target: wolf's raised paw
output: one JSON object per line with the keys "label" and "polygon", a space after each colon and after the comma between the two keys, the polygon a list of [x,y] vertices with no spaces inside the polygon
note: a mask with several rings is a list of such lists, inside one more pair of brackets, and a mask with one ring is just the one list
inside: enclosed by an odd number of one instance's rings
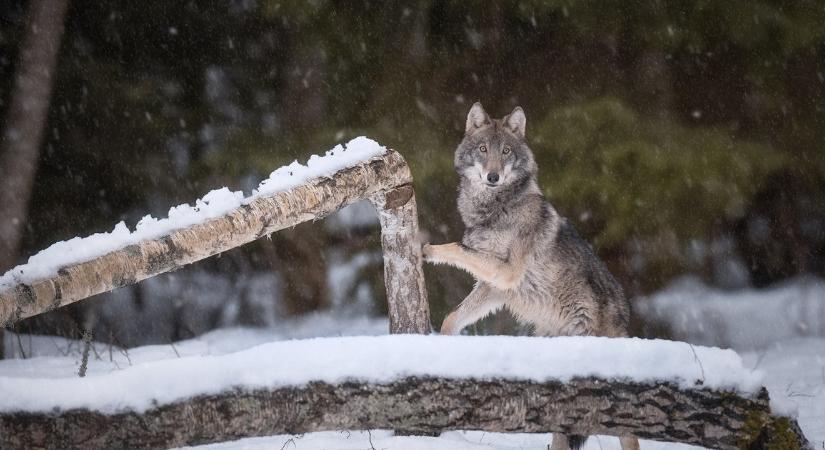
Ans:
{"label": "wolf's raised paw", "polygon": [[431,262],[433,258],[434,254],[434,250],[433,246],[428,243],[424,243],[421,248],[422,254],[424,261]]}

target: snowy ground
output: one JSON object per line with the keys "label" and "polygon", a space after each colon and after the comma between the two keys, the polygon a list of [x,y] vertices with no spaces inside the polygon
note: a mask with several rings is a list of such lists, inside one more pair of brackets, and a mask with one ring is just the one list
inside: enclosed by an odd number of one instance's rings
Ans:
{"label": "snowy ground", "polygon": [[709,345],[733,348],[739,351],[765,349],[778,342],[799,337],[825,337],[825,280],[809,277],[801,277],[764,290],[748,289],[726,291],[709,287],[694,278],[687,277],[678,280],[667,288],[634,304],[634,312],[650,320],[667,323],[674,338],[700,345]]}
{"label": "snowy ground", "polygon": [[[810,331],[810,325],[788,329],[779,325],[784,322],[793,324],[799,321],[784,318],[799,309],[798,302],[809,302],[805,307],[815,315],[825,297],[794,295],[793,292],[809,292],[822,286],[821,281],[807,279],[787,284],[772,290],[726,293],[712,290],[696,284],[681,282],[651,298],[639,312],[646,317],[652,311],[682,325],[676,331],[681,339],[708,344],[708,320],[713,319],[713,330],[723,326],[729,336],[739,336],[750,327],[762,327],[759,345],[748,345],[744,337],[737,342],[748,350],[741,350],[743,368],[762,371],[764,384],[769,388],[772,398],[798,408],[798,421],[815,448],[825,448],[825,337]],[[128,372],[124,369],[170,364],[193,357],[233,357],[272,341],[320,336],[379,335],[387,333],[387,320],[352,316],[343,318],[338,314],[317,314],[262,329],[236,328],[218,330],[191,340],[169,345],[144,346],[126,351],[103,344],[95,344],[89,367],[88,378]],[[234,449],[248,448],[343,449],[545,449],[550,435],[506,434],[475,432],[448,432],[439,437],[395,437],[389,431],[372,430],[368,432],[350,431],[315,433],[298,436],[276,436],[248,439],[203,447]],[[0,379],[72,379],[80,364],[80,343],[52,337],[6,334],[6,353],[18,357],[0,362]],[[586,450],[618,449],[618,442],[609,436],[589,439]],[[688,446],[644,441],[643,449],[676,449]],[[771,327],[759,324],[767,309],[778,318]],[[807,320],[808,325],[822,319],[800,315],[790,316]],[[690,296],[698,300],[687,305],[673,306]],[[20,359],[21,348],[29,359]]]}
{"label": "snowy ground", "polygon": [[[478,431],[459,431],[447,432],[438,437],[424,437],[394,436],[390,430],[372,430],[368,431],[348,431],[311,433],[297,436],[283,435],[258,438],[250,438],[224,443],[185,448],[203,450],[267,450],[271,449],[326,450],[450,450],[546,450],[552,438],[552,434],[490,433]],[[607,436],[593,436],[582,448],[586,450],[620,450],[618,438]],[[694,446],[643,440],[640,447],[644,450],[679,450],[702,449]]]}

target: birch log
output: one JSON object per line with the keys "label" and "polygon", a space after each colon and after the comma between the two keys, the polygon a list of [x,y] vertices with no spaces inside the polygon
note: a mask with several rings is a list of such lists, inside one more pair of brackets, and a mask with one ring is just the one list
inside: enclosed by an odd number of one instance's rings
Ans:
{"label": "birch log", "polygon": [[417,208],[412,185],[407,184],[386,192],[380,192],[370,197],[378,212],[381,229],[385,280],[388,297],[391,292],[410,300],[402,302],[397,301],[389,302],[390,333],[412,332],[426,334],[430,331],[429,314],[424,278],[421,271],[422,259],[421,246],[418,240]]}
{"label": "birch log", "polygon": [[566,382],[533,382],[497,379],[481,380],[434,378],[407,378],[388,384],[364,384],[349,382],[340,384],[312,383],[301,387],[247,391],[239,389],[214,395],[207,395],[141,412],[123,412],[110,415],[84,410],[41,413],[0,413],[0,448],[88,449],[161,448],[224,441],[245,437],[352,429],[393,429],[412,434],[436,434],[447,430],[470,429],[494,432],[563,432],[573,434],[635,435],[642,438],[685,443],[720,449],[801,449],[810,447],[795,422],[789,419],[770,416],[767,391],[752,398],[706,389],[682,389],[667,383],[645,384],[584,378]]}
{"label": "birch log", "polygon": [[63,267],[56,276],[28,284],[19,284],[0,293],[0,325],[6,326],[21,319],[35,315],[172,270],[247,243],[277,231],[306,221],[317,220],[355,201],[368,198],[378,207],[382,229],[386,284],[392,333],[426,333],[430,332],[428,303],[424,284],[421,255],[417,237],[417,214],[410,169],[400,153],[390,150],[384,156],[376,157],[327,177],[317,178],[288,191],[260,197],[220,217],[174,231],[157,239],[144,241],[109,253],[92,260]]}

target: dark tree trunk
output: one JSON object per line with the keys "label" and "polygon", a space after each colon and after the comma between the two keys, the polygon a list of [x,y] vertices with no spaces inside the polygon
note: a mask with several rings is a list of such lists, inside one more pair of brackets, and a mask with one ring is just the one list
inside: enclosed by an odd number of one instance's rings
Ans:
{"label": "dark tree trunk", "polygon": [[57,63],[57,57],[64,26],[64,19],[68,6],[68,0],[32,0],[30,4],[26,24],[25,36],[21,45],[10,103],[0,141],[0,218],[0,273],[15,265],[28,210],[28,204],[37,167]]}
{"label": "dark tree trunk", "polygon": [[274,272],[278,273],[283,277],[284,287],[283,305],[287,315],[294,316],[321,309],[328,305],[328,297],[326,277],[327,273],[327,267],[323,252],[325,245],[326,236],[323,230],[313,229],[303,224],[293,229],[284,229],[270,240],[261,240],[260,245]]}
{"label": "dark tree trunk", "polygon": [[302,387],[247,391],[238,389],[215,395],[205,395],[174,404],[160,406],[142,413],[126,412],[110,415],[85,410],[39,413],[0,413],[0,448],[161,448],[224,441],[245,437],[351,429],[394,429],[406,434],[436,434],[446,430],[469,429],[503,432],[633,435],[643,438],[686,443],[719,449],[760,448],[805,448],[809,445],[793,420],[770,416],[766,391],[753,398],[706,389],[682,390],[671,384],[647,384],[591,379],[540,383],[499,379],[486,381],[437,378],[408,378],[387,384],[366,384],[354,382],[340,384],[312,383]]}
{"label": "dark tree trunk", "polygon": [[[48,110],[59,48],[64,26],[64,19],[68,6],[68,0],[32,0],[30,4],[13,87],[0,143],[0,274],[15,265],[28,212],[28,205],[39,158],[39,153]],[[0,333],[0,360],[4,352],[2,330]]]}

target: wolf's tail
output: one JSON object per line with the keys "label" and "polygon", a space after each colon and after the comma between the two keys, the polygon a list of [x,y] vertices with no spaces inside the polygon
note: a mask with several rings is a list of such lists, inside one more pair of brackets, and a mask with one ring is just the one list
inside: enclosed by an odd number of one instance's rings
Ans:
{"label": "wolf's tail", "polygon": [[568,435],[568,443],[571,450],[579,450],[584,444],[588,438],[588,436],[576,435]]}

